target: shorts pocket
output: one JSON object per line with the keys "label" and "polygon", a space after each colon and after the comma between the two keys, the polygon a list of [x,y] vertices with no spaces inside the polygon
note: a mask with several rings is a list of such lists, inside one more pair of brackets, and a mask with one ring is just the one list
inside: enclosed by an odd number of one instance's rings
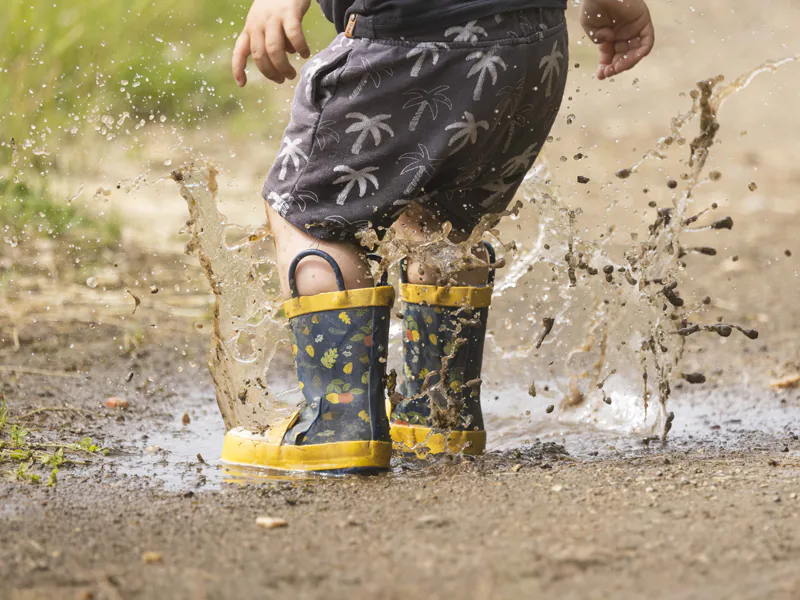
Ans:
{"label": "shorts pocket", "polygon": [[340,77],[346,69],[348,60],[353,48],[347,47],[333,52],[329,49],[310,61],[305,68],[305,100],[319,112],[334,94]]}

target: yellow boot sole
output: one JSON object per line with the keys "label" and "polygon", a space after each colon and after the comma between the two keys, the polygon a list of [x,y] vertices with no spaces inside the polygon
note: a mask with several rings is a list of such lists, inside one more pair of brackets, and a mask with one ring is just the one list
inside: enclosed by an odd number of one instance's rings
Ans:
{"label": "yellow boot sole", "polygon": [[446,437],[443,433],[435,433],[432,428],[421,426],[390,423],[391,440],[404,451],[414,453],[421,458],[428,454],[440,454],[446,452],[456,454],[461,453],[469,455],[478,455],[484,452],[486,444],[486,430],[464,431],[450,431]]}
{"label": "yellow boot sole", "polygon": [[392,451],[391,442],[365,441],[350,441],[300,446],[278,443],[263,435],[256,434],[242,428],[234,428],[225,435],[221,459],[230,464],[291,471],[340,471],[365,472],[389,468]]}

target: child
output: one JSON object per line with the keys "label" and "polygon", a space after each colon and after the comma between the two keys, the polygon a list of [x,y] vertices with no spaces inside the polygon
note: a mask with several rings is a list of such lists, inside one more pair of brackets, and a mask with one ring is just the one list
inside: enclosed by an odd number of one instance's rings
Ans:
{"label": "child", "polygon": [[[383,236],[390,227],[393,235],[412,243],[450,222],[452,241],[465,240],[482,216],[505,210],[547,138],[562,100],[568,67],[568,44],[564,13],[567,0],[320,0],[324,12],[340,33],[331,44],[303,67],[295,95],[290,121],[263,190],[275,242],[286,309],[305,406],[261,436],[235,429],[227,435],[223,455],[226,460],[286,469],[362,472],[388,468],[392,439],[403,449],[420,452],[482,452],[486,441],[479,401],[480,365],[493,275],[485,268],[447,274],[413,262],[403,269],[402,299],[404,356],[402,395],[391,389],[390,424],[384,407],[385,367],[390,313],[395,291],[384,282],[374,284],[357,234],[368,228]],[[246,85],[245,64],[249,54],[265,77],[280,83],[297,75],[286,54],[310,55],[300,24],[311,0],[255,0],[233,53],[233,75],[240,86]],[[600,50],[599,80],[631,68],[650,52],[655,36],[645,0],[582,0],[581,24]],[[491,248],[478,250],[484,265],[493,262]]]}

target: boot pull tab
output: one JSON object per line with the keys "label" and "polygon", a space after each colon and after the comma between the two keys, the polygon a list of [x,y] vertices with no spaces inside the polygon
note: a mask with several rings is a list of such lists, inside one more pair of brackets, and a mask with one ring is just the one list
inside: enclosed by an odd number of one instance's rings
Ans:
{"label": "boot pull tab", "polygon": [[[488,241],[483,241],[482,244],[486,250],[488,255],[489,260],[488,261],[490,265],[494,264],[496,261],[496,254],[492,245]],[[487,285],[489,286],[493,285],[495,280],[495,269],[490,267],[488,276]]]}
{"label": "boot pull tab", "polygon": [[[486,250],[489,258],[488,262],[490,265],[496,263],[496,254],[492,245],[483,240],[482,244]],[[407,263],[407,259],[403,258],[400,262],[400,274],[402,283],[408,283]],[[486,286],[493,285],[495,280],[495,268],[490,268]]]}
{"label": "boot pull tab", "polygon": [[[379,281],[378,286],[384,286],[388,285],[388,269],[385,269]],[[380,264],[382,259],[379,254],[371,253],[366,255],[366,259],[376,262]]]}
{"label": "boot pull tab", "polygon": [[325,260],[331,268],[335,276],[337,285],[339,291],[345,291],[345,285],[342,273],[338,264],[332,256],[322,250],[314,249],[309,249],[301,252],[295,257],[290,265],[288,276],[290,290],[293,298],[299,297],[296,281],[296,270],[300,262],[305,258],[309,256],[316,256]]}

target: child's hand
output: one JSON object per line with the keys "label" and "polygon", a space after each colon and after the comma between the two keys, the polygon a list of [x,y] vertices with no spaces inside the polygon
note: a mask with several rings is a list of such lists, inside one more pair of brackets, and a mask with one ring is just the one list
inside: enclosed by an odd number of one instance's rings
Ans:
{"label": "child's hand", "polygon": [[583,0],[581,7],[581,24],[588,36],[594,43],[599,45],[600,57],[597,77],[601,80],[630,69],[651,52],[654,42],[654,30],[648,8],[643,0]]}
{"label": "child's hand", "polygon": [[233,53],[232,64],[233,76],[240,87],[245,85],[247,81],[245,70],[247,58],[251,53],[256,65],[264,76],[279,84],[296,76],[296,72],[289,62],[286,53],[299,53],[304,59],[311,55],[302,30],[301,22],[310,5],[310,0],[254,0],[247,17],[244,28],[237,40]]}

